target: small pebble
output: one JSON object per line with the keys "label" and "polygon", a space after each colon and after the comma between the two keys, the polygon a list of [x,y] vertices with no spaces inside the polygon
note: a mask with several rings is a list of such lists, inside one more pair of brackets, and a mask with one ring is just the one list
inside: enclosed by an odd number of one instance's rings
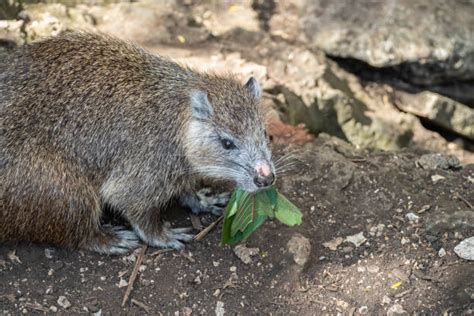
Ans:
{"label": "small pebble", "polygon": [[367,271],[371,273],[378,273],[379,271],[379,267],[375,265],[371,265],[367,267]]}
{"label": "small pebble", "polygon": [[386,305],[390,304],[392,300],[386,295],[384,295],[382,299],[382,304]]}
{"label": "small pebble", "polygon": [[446,252],[444,248],[440,248],[438,252],[438,256],[440,257],[444,257],[446,254]]}
{"label": "small pebble", "polygon": [[235,254],[243,263],[248,264],[252,263],[252,256],[254,256],[258,254],[260,249],[256,248],[249,248],[243,245],[238,245],[233,248],[233,250]]}
{"label": "small pebble", "polygon": [[366,306],[361,306],[358,310],[358,312],[362,315],[364,315],[368,313],[368,307]]}
{"label": "small pebble", "polygon": [[352,235],[346,237],[345,240],[346,241],[351,243],[355,245],[355,247],[358,247],[365,243],[367,240],[364,236],[363,232],[359,232],[359,233]]}
{"label": "small pebble", "polygon": [[225,311],[224,306],[224,302],[220,301],[217,301],[215,311],[215,315],[218,316],[224,316]]}
{"label": "small pebble", "polygon": [[290,239],[287,244],[287,248],[289,252],[293,255],[293,259],[297,265],[303,267],[308,261],[310,256],[311,250],[311,244],[308,238],[300,234],[296,233]]}
{"label": "small pebble", "polygon": [[418,221],[420,217],[419,216],[411,212],[406,214],[406,218],[407,218],[409,222],[418,222]]}
{"label": "small pebble", "polygon": [[45,253],[45,257],[49,259],[52,259],[53,257],[54,250],[49,248],[45,248],[44,253]]}
{"label": "small pebble", "polygon": [[467,238],[462,241],[454,248],[454,252],[461,258],[467,260],[474,261],[474,236]]}
{"label": "small pebble", "polygon": [[68,299],[64,296],[59,296],[58,300],[57,301],[58,305],[65,309],[69,308],[70,306],[71,308],[71,304]]}
{"label": "small pebble", "polygon": [[387,316],[405,315],[409,315],[407,313],[400,304],[395,304],[389,308],[387,312]]}
{"label": "small pebble", "polygon": [[401,240],[401,244],[404,245],[410,242],[410,239],[406,237],[402,237]]}

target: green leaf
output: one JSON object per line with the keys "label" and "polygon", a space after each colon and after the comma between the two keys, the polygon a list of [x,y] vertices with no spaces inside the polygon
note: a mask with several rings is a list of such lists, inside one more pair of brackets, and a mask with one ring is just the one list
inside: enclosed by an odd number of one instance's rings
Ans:
{"label": "green leaf", "polygon": [[255,194],[244,192],[241,199],[242,201],[238,201],[238,205],[236,214],[231,226],[231,236],[233,236],[239,231],[243,232],[247,227],[251,223],[253,222],[255,213]]}
{"label": "green leaf", "polygon": [[231,235],[231,231],[232,217],[229,217],[231,218],[225,216],[224,219],[223,227],[221,235],[221,243],[224,244],[229,244],[232,239]]}
{"label": "green leaf", "polygon": [[244,231],[239,231],[233,236],[222,240],[222,243],[232,245],[237,243],[243,240],[248,238],[251,234],[263,224],[267,218],[267,216],[265,215],[258,215],[254,218],[253,222],[248,225]]}
{"label": "green leaf", "polygon": [[282,195],[283,194],[278,193],[278,198],[275,210],[275,217],[281,222],[289,226],[299,225],[302,221],[302,214],[300,210],[292,203]]}
{"label": "green leaf", "polygon": [[224,220],[222,232],[221,237],[221,242],[226,245],[231,238],[231,227],[233,219],[234,216],[237,211],[238,203],[238,201],[244,191],[240,189],[235,189],[228,203],[224,212]]}
{"label": "green leaf", "polygon": [[271,198],[266,191],[262,191],[264,192],[258,192],[255,197],[256,201],[255,206],[255,210],[257,214],[264,214],[271,218],[275,217],[274,216],[274,208],[271,201]]}
{"label": "green leaf", "polygon": [[236,213],[237,209],[237,198],[238,190],[234,191],[230,198],[228,203],[224,212],[225,217],[231,217]]}
{"label": "green leaf", "polygon": [[239,188],[236,188],[234,192],[235,193],[236,201],[239,202],[241,200],[242,196],[243,195],[247,192]]}
{"label": "green leaf", "polygon": [[270,204],[272,209],[274,209],[277,203],[278,197],[278,192],[272,185],[272,187],[262,192],[263,193],[268,197]]}
{"label": "green leaf", "polygon": [[234,244],[246,239],[257,229],[263,224],[268,217],[272,218],[275,217],[284,224],[291,226],[301,224],[302,219],[302,215],[298,208],[277,191],[273,186],[267,190],[256,193],[250,193],[238,188],[234,191],[226,208],[224,217],[224,221],[221,240],[222,244]]}

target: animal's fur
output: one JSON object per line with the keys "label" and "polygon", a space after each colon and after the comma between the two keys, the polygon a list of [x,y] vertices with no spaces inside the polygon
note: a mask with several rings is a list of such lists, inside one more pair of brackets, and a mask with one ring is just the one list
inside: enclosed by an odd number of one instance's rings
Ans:
{"label": "animal's fur", "polygon": [[[225,178],[247,188],[251,187],[253,165],[258,161],[266,161],[271,164],[260,115],[257,108],[259,91],[254,81],[245,86],[232,78],[199,73],[111,37],[85,33],[67,33],[57,37],[21,47],[10,56],[0,70],[0,168],[1,198],[0,240],[24,240],[53,243],[65,246],[86,248],[109,253],[122,252],[137,245],[138,239],[116,227],[107,227],[100,224],[104,203],[109,204],[129,221],[139,238],[154,246],[182,246],[181,242],[191,238],[184,231],[162,226],[159,212],[173,199],[192,192],[197,179],[204,177]],[[218,137],[230,137],[240,148],[239,152],[223,151]]]}

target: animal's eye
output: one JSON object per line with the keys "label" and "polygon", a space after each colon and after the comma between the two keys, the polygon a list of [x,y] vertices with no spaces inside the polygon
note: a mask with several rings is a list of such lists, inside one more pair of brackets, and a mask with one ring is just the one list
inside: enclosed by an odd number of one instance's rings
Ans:
{"label": "animal's eye", "polygon": [[222,140],[221,138],[221,143],[224,149],[228,150],[235,149],[236,147],[233,141],[229,140],[230,139],[223,138]]}

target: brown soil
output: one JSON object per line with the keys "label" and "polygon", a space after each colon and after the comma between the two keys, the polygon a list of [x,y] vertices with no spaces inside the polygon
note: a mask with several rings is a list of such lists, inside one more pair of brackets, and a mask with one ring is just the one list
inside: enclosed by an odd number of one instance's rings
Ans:
{"label": "brown soil", "polygon": [[[183,254],[173,251],[154,256],[155,249],[148,249],[131,297],[141,306],[131,302],[122,308],[121,303],[126,287],[119,287],[121,278],[128,281],[136,256],[104,256],[93,253],[60,249],[46,245],[0,245],[0,313],[8,314],[33,313],[50,313],[57,308],[59,314],[100,313],[105,315],[134,314],[214,314],[222,308],[228,313],[250,314],[289,313],[308,315],[321,313],[368,314],[383,314],[398,307],[410,313],[464,315],[474,313],[474,264],[457,257],[453,249],[460,240],[473,234],[472,214],[474,166],[469,165],[457,170],[423,170],[415,164],[421,153],[409,151],[395,153],[359,151],[341,141],[323,135],[307,145],[296,145],[290,149],[301,163],[281,177],[278,184],[281,191],[301,208],[304,215],[302,226],[293,228],[269,221],[248,240],[247,246],[260,249],[251,264],[244,264],[230,248],[219,245],[220,225],[202,241],[190,243]],[[297,265],[286,244],[294,234],[301,234],[311,242],[311,251],[304,266]],[[366,241],[358,246],[344,240],[334,251],[322,244],[356,234],[362,231]],[[191,225],[188,212],[174,209],[172,217],[176,226]],[[65,296],[71,305],[66,309],[58,304],[59,296]],[[405,215],[412,212],[420,217],[418,222],[409,222]],[[201,220],[206,226],[216,218],[204,215]],[[432,178],[433,174],[445,177],[435,183]]]}

